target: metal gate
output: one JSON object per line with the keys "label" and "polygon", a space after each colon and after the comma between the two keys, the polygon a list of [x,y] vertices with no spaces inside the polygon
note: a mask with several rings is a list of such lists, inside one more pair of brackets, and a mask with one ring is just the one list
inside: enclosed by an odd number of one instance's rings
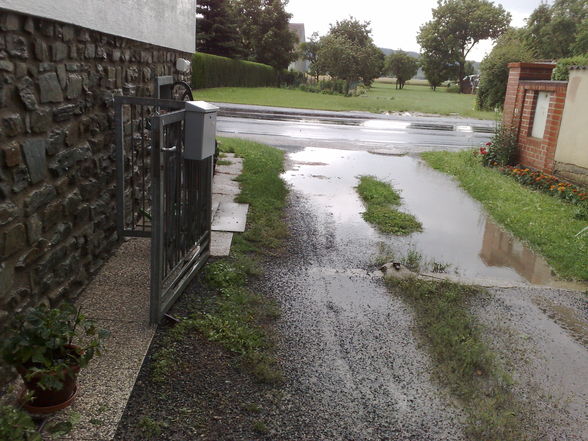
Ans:
{"label": "metal gate", "polygon": [[117,225],[119,236],[151,237],[150,323],[157,323],[208,258],[210,241],[211,203],[213,160],[212,156],[202,160],[184,159],[186,114],[185,102],[147,98],[116,96],[115,101],[115,120],[117,163]]}

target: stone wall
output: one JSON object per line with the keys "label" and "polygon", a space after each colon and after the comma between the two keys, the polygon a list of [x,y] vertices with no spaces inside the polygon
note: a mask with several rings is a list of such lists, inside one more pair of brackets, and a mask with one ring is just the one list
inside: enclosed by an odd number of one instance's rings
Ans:
{"label": "stone wall", "polygon": [[115,194],[115,165],[113,96],[119,94],[153,97],[154,78],[160,74],[188,80],[189,72],[184,77],[174,69],[177,57],[190,59],[192,55],[65,24],[0,10],[0,323],[4,322],[10,313],[40,302],[57,303],[64,299],[74,299],[117,244]]}

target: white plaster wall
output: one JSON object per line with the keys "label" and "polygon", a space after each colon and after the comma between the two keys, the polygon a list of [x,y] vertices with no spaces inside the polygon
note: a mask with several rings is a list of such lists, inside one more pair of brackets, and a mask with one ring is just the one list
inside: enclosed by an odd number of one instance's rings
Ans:
{"label": "white plaster wall", "polygon": [[588,169],[588,70],[571,70],[567,91],[565,105],[562,118],[555,157],[555,161],[582,167]]}
{"label": "white plaster wall", "polygon": [[196,0],[0,0],[0,8],[7,9],[36,16],[73,24],[99,31],[161,46],[191,53],[195,51]]}

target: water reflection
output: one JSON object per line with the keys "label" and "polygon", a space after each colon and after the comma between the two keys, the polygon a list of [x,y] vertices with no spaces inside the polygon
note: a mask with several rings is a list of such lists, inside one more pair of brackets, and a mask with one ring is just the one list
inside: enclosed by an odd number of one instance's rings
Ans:
{"label": "water reflection", "polygon": [[503,230],[490,220],[486,220],[483,242],[482,248],[480,254],[481,259],[489,266],[504,266],[513,268],[528,281],[532,283],[541,285],[550,283],[553,278],[551,269],[544,259],[534,253],[520,241],[515,239],[512,235]]}

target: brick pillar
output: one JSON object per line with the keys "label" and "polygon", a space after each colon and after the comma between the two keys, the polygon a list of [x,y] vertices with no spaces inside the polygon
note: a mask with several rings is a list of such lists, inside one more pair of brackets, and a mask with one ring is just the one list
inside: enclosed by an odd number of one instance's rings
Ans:
{"label": "brick pillar", "polygon": [[505,126],[518,127],[520,119],[520,108],[522,104],[522,97],[518,97],[519,91],[519,85],[520,81],[529,80],[550,80],[552,71],[555,66],[553,63],[526,63],[519,62],[508,64],[509,70],[509,74],[505,99],[503,110],[503,123]]}

